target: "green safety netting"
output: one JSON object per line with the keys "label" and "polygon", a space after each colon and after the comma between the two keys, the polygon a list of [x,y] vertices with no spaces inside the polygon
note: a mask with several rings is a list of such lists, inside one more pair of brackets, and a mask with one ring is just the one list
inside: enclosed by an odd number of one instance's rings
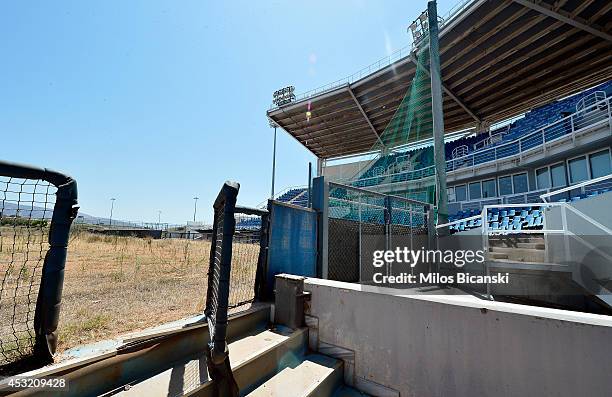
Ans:
{"label": "green safety netting", "polygon": [[[431,77],[429,73],[429,50],[425,49],[418,54],[413,55],[416,59],[416,71],[402,99],[380,137],[368,152],[373,153],[367,160],[361,161],[358,165],[353,167],[347,166],[342,179],[349,181],[351,185],[370,189],[389,184],[395,184],[399,182],[419,181],[420,186],[408,188],[403,184],[404,188],[391,193],[433,203],[435,195],[434,164],[433,146],[429,143],[425,145],[418,145],[418,142],[432,137],[433,131],[431,100]],[[426,36],[422,43],[426,44]]]}

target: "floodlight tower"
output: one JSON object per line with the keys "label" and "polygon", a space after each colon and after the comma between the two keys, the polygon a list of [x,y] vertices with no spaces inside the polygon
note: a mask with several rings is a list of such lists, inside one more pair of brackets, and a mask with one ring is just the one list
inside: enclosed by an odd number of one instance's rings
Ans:
{"label": "floodlight tower", "polygon": [[114,201],[115,203],[116,198],[112,198],[110,199],[111,203],[110,213],[109,220],[109,226],[113,225],[112,224],[112,220],[114,205]]}
{"label": "floodlight tower", "polygon": [[[436,174],[438,219],[437,224],[445,224],[448,220],[448,200],[447,195],[446,172],[445,150],[444,143],[444,126],[442,100],[442,89],[439,50],[438,23],[436,0],[428,1],[428,7],[427,11],[428,17],[430,62],[431,89],[432,97],[433,134],[434,142],[434,159]],[[440,232],[445,233],[441,229]]]}
{"label": "floodlight tower", "polygon": [[195,196],[197,197],[192,198],[194,199],[194,211],[193,220],[194,224],[196,222],[197,206],[197,202],[199,198],[199,197]]}
{"label": "floodlight tower", "polygon": [[271,194],[270,199],[274,199],[275,189],[275,182],[276,154],[277,132],[278,124],[271,119],[269,119],[269,126],[274,129],[273,149],[272,166],[272,173],[271,190]]}

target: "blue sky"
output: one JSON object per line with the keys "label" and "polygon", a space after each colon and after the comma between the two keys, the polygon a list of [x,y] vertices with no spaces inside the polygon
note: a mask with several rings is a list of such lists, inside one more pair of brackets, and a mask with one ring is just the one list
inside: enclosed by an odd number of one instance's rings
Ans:
{"label": "blue sky", "polygon": [[[323,85],[352,73],[409,43],[406,27],[426,6],[426,1],[337,0],[329,1],[133,1],[53,1],[3,2],[0,6],[0,127],[1,136],[0,159],[63,170],[78,179],[81,211],[98,216],[108,216],[111,196],[116,198],[114,218],[154,222],[162,209],[162,221],[181,223],[192,218],[194,194],[200,197],[198,220],[211,220],[211,204],[225,179],[240,181],[239,203],[254,206],[268,197],[270,190],[272,135],[265,116],[273,91],[286,85],[295,85],[297,93]],[[288,135],[279,131],[276,188],[306,184],[308,162],[317,159]],[[437,2],[441,14],[452,6],[455,0]]]}

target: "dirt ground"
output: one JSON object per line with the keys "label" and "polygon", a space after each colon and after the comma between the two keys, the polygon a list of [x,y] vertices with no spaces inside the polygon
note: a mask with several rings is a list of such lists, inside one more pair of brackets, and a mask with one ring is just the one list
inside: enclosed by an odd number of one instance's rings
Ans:
{"label": "dirt ground", "polygon": [[[102,235],[73,229],[70,240],[66,265],[59,329],[58,352],[83,344],[102,340],[201,313],[205,307],[208,265],[210,256],[210,241],[171,239],[156,239]],[[16,249],[12,247],[10,235],[4,232],[4,247],[0,254],[0,264],[13,263],[9,279],[4,286],[3,305],[0,309],[0,321],[8,326],[11,320],[12,283],[21,283],[21,292],[41,268],[42,262],[38,246],[43,234],[35,240],[31,237],[30,253],[24,248],[20,248],[24,239],[20,239]],[[252,294],[259,247],[254,241],[244,244],[235,241],[233,247],[231,300],[238,301]],[[11,251],[19,251],[18,255],[11,259]],[[29,306],[32,313],[36,302],[30,302]],[[37,290],[38,285],[32,283],[31,290]],[[27,314],[31,322],[34,314]],[[27,270],[19,272],[20,266]]]}

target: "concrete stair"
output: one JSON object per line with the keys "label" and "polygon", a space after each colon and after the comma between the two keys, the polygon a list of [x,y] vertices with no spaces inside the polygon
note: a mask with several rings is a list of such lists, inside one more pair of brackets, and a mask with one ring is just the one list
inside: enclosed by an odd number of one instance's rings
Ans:
{"label": "concrete stair", "polygon": [[489,258],[495,260],[504,260],[516,262],[544,263],[545,257],[545,245],[544,238],[540,236],[515,237],[511,235],[505,236],[489,240]]}
{"label": "concrete stair", "polygon": [[245,395],[249,397],[269,397],[292,396],[300,397],[333,396],[335,391],[339,389],[342,384],[343,372],[343,366],[342,361],[318,354],[310,354],[305,356],[301,362],[295,367],[288,367],[282,370],[254,390],[250,393]]}
{"label": "concrete stair", "polygon": [[[343,361],[326,356],[307,352],[308,328],[292,330],[283,326],[246,335],[228,344],[230,360],[235,379],[239,386],[241,396],[288,396],[337,396],[366,396],[343,384]],[[205,355],[198,355],[174,364],[165,371],[132,383],[106,395],[129,397],[138,396],[214,396],[214,385],[208,374]]]}

